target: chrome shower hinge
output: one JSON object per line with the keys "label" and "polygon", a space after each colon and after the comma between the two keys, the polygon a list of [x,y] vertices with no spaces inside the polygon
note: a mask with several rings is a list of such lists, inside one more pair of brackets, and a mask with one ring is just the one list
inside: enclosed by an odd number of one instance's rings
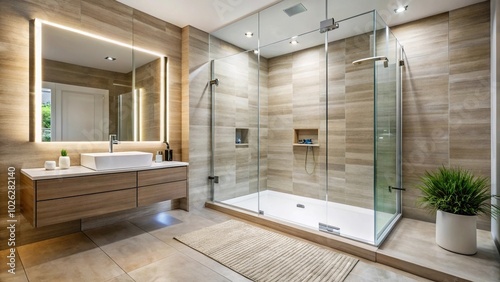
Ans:
{"label": "chrome shower hinge", "polygon": [[320,22],[320,33],[324,33],[338,28],[339,26],[340,25],[336,22],[335,22],[334,18],[330,18],[332,19],[327,19]]}

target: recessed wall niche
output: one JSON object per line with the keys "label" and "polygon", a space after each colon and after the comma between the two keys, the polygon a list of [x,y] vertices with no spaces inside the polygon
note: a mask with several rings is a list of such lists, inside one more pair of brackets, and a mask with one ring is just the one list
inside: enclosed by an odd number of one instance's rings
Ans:
{"label": "recessed wall niche", "polygon": [[235,131],[235,143],[236,147],[248,147],[248,128],[236,128]]}
{"label": "recessed wall niche", "polygon": [[[319,147],[318,136],[319,129],[294,129],[294,135],[293,146],[304,146]],[[308,141],[305,140],[310,140],[310,144]]]}

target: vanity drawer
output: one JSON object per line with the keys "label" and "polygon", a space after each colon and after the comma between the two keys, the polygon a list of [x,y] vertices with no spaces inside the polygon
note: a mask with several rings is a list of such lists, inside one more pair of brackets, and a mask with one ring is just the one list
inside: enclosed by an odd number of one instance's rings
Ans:
{"label": "vanity drawer", "polygon": [[158,184],[149,186],[139,187],[138,190],[138,206],[144,206],[159,202],[186,197],[187,197],[187,180],[182,180],[184,181],[180,181]]}
{"label": "vanity drawer", "polygon": [[61,199],[49,200],[37,202],[36,227],[40,227],[53,224],[109,213],[128,209],[136,207],[136,188],[131,189],[78,196]]}
{"label": "vanity drawer", "polygon": [[171,168],[168,168],[151,170],[141,171],[138,172],[138,186],[145,186],[158,184],[162,183],[178,181],[187,179],[187,167],[175,167]]}
{"label": "vanity drawer", "polygon": [[136,187],[136,172],[127,172],[125,173],[119,173],[100,175],[76,177],[41,180],[36,181],[37,201],[62,198],[88,194],[98,193],[119,190]]}

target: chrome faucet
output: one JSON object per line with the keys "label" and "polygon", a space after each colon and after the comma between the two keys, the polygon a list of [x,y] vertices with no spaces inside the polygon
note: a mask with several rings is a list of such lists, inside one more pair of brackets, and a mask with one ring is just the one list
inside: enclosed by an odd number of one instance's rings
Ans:
{"label": "chrome faucet", "polygon": [[109,137],[109,153],[113,153],[113,145],[119,144],[120,143],[118,139],[117,140],[117,135],[115,134],[110,134]]}

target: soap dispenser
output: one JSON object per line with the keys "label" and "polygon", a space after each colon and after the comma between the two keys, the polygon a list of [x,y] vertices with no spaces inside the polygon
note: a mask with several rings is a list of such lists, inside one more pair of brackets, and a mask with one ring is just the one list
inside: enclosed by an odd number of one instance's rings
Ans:
{"label": "soap dispenser", "polygon": [[170,149],[170,146],[168,142],[164,142],[166,143],[166,148],[164,156],[165,157],[165,161],[172,161],[173,159],[173,151],[174,150]]}

